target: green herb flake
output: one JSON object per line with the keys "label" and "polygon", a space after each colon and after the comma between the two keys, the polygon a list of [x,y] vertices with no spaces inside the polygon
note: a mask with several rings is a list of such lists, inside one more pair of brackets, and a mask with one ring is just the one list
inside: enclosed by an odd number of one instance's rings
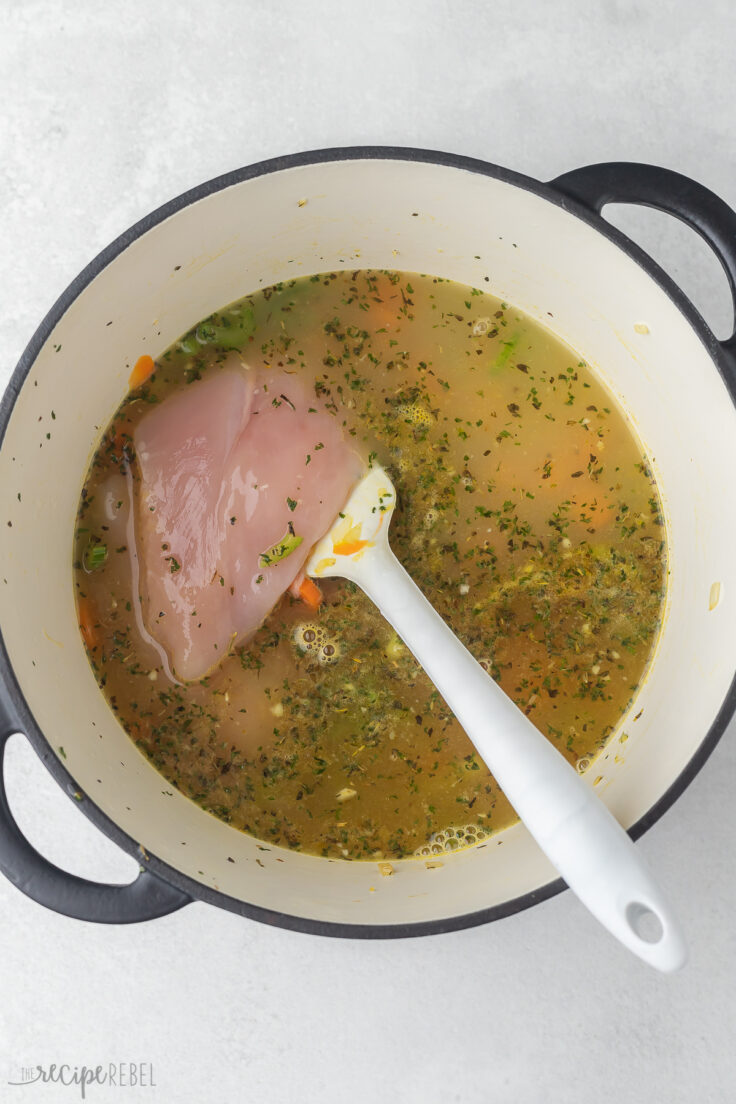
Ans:
{"label": "green herb flake", "polygon": [[262,567],[269,567],[281,562],[293,553],[303,543],[303,537],[296,535],[288,530],[279,541],[261,554],[259,558],[259,565]]}

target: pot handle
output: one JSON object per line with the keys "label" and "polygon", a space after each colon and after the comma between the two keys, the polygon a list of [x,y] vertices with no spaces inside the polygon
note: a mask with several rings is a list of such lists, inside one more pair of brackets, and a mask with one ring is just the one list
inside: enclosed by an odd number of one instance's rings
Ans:
{"label": "pot handle", "polygon": [[[688,177],[669,169],[640,163],[626,162],[611,162],[597,164],[570,171],[549,182],[552,187],[599,214],[606,204],[614,202],[646,205],[677,217],[697,232],[713,250],[722,264],[730,286],[736,315],[736,212],[712,191]],[[731,337],[717,344],[727,356],[732,372],[736,372],[736,326]]]}
{"label": "pot handle", "polygon": [[0,814],[0,870],[20,890],[36,902],[68,917],[95,922],[120,924],[144,921],[166,915],[191,902],[189,896],[142,867],[137,878],[128,885],[96,883],[64,871],[39,854],[21,833],[10,810],[5,789],[3,768],[5,748],[8,738],[19,730],[6,716],[0,704]]}

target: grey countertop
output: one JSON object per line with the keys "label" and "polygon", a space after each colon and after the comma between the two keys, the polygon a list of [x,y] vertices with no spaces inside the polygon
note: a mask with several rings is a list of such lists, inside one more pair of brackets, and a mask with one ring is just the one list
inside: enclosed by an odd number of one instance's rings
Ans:
{"label": "grey countertop", "polygon": [[[25,1065],[152,1062],[156,1088],[89,1088],[88,1100],[243,1101],[273,1104],[394,1101],[410,1104],[563,1104],[728,1103],[736,1099],[736,924],[736,728],[732,725],[695,783],[639,844],[670,893],[690,939],[691,962],[679,976],[660,977],[621,950],[568,893],[504,922],[454,934],[392,943],[325,940],[261,926],[200,904],[140,927],[100,928],[47,913],[0,878],[0,1099],[38,1102],[78,1099],[78,1087],[7,1087]],[[736,207],[736,11],[731,0],[638,4],[634,0],[374,3],[361,5],[322,2],[102,3],[0,1],[3,107],[0,128],[0,377],[4,383],[43,313],[86,262],[124,228],[172,196],[226,170],[280,153],[343,144],[416,145],[470,154],[546,179],[583,163],[619,159],[658,162],[696,177]],[[110,881],[132,878],[136,865],[93,829],[52,781],[20,736],[8,753],[8,789],[20,824],[50,858],[81,874]],[[726,282],[712,254],[691,232],[664,215],[621,208],[612,217],[666,265],[722,337],[733,324]]]}

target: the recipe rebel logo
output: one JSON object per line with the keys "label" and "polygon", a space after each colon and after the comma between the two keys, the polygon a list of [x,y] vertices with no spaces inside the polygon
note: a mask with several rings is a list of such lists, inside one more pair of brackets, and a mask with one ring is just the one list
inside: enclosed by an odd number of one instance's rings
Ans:
{"label": "the recipe rebel logo", "polygon": [[118,1088],[155,1088],[156,1084],[152,1062],[110,1062],[93,1066],[52,1063],[46,1066],[39,1064],[22,1066],[16,1075],[9,1078],[7,1084],[14,1087],[26,1087],[31,1085],[58,1084],[77,1089],[82,1100],[87,1099],[87,1090],[94,1085]]}

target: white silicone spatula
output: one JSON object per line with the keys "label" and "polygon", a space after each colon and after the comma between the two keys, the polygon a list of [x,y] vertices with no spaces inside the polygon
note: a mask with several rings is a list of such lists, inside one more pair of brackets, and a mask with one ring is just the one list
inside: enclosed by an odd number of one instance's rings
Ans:
{"label": "white silicone spatula", "polygon": [[368,595],[415,656],[454,713],[529,831],[568,885],[590,911],[623,945],[654,967],[671,972],[684,965],[687,955],[685,943],[674,915],[633,842],[588,785],[489,676],[447,626],[392,553],[388,539],[389,523],[396,499],[392,484],[384,469],[374,466],[359,483],[329,533],[316,545],[305,569],[312,577],[339,576],[352,580]]}

